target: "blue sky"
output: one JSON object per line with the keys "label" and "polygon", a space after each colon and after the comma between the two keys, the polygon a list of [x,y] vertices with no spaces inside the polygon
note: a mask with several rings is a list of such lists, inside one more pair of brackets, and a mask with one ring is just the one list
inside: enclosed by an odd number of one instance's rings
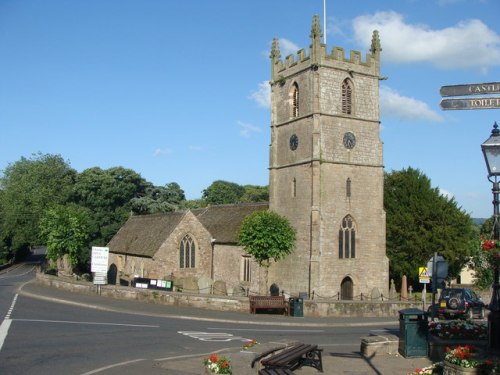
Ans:
{"label": "blue sky", "polygon": [[[218,179],[244,184],[268,185],[269,114],[268,82],[270,76],[269,51],[273,37],[279,37],[282,57],[309,46],[312,17],[317,13],[324,24],[322,0],[195,0],[191,1],[169,0],[0,0],[0,170],[20,159],[38,152],[60,155],[78,171],[97,166],[104,169],[115,166],[129,167],[157,186],[177,181],[189,199],[200,198],[203,189]],[[491,188],[480,146],[489,136],[493,123],[500,120],[500,110],[442,111],[439,106],[441,86],[500,81],[500,2],[496,0],[366,0],[346,2],[327,0],[327,51],[336,46],[361,51],[363,56],[368,51],[373,29],[379,29],[382,46],[382,75],[389,78],[381,83],[381,137],[384,142],[384,163],[387,172],[409,167],[418,168],[430,178],[433,186],[454,197],[460,206],[474,217],[490,217],[492,212]]]}

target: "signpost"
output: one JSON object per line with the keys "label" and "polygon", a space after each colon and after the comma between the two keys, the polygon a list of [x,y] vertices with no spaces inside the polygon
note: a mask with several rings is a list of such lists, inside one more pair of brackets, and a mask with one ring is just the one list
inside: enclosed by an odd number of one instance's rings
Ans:
{"label": "signpost", "polygon": [[101,294],[100,286],[107,284],[108,258],[109,258],[109,247],[92,247],[91,260],[91,270],[94,274],[93,281],[94,285],[97,285],[97,294]]}
{"label": "signpost", "polygon": [[490,98],[480,98],[470,99],[466,98],[448,99],[441,99],[440,105],[443,110],[463,110],[486,109],[495,109],[500,108],[500,97],[492,97]]}
{"label": "signpost", "polygon": [[493,94],[500,93],[500,82],[491,82],[493,83],[471,84],[458,85],[446,86],[442,86],[440,90],[440,94],[442,97],[457,96],[479,95],[486,94]]}
{"label": "signpost", "polygon": [[[487,97],[473,98],[449,98],[441,100],[440,105],[443,110],[463,110],[486,109],[500,109],[500,97],[486,96]],[[464,96],[498,94],[500,93],[500,82],[492,82],[490,83],[467,84],[461,85],[445,86],[441,86],[440,93],[442,97]]]}

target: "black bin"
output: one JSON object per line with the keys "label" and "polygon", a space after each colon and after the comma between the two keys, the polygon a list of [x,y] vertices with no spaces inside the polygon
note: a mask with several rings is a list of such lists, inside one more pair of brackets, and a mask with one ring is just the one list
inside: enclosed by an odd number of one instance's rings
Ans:
{"label": "black bin", "polygon": [[301,298],[297,298],[291,297],[293,298],[289,298],[289,308],[290,316],[299,317],[303,317],[303,299]]}
{"label": "black bin", "polygon": [[426,313],[422,310],[414,308],[399,310],[399,326],[400,330],[399,337],[399,343],[398,350],[401,355],[407,358],[410,357],[426,357],[428,354],[428,318]]}

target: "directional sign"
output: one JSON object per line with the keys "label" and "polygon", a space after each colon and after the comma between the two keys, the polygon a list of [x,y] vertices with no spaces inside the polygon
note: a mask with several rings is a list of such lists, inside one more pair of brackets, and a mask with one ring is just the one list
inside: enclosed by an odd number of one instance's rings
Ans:
{"label": "directional sign", "polygon": [[467,84],[460,85],[444,86],[441,87],[440,92],[441,96],[445,97],[452,96],[465,96],[472,95],[493,94],[500,93],[500,82],[493,82],[489,83]]}
{"label": "directional sign", "polygon": [[500,109],[500,97],[489,97],[487,98],[480,98],[470,99],[466,98],[450,99],[442,99],[440,105],[443,110],[462,110],[485,109]]}

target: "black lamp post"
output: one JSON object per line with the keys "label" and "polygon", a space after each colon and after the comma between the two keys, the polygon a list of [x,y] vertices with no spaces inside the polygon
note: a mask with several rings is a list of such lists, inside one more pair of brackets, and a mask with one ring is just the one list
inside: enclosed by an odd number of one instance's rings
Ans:
{"label": "black lamp post", "polygon": [[[500,240],[499,211],[499,204],[500,184],[497,179],[500,175],[500,131],[495,121],[490,137],[481,145],[488,171],[488,179],[493,185],[492,191],[493,193],[493,215],[494,219],[493,228],[493,238],[496,242]],[[488,333],[489,347],[496,350],[500,349],[500,290],[499,269],[498,262],[495,262],[494,270],[493,291],[489,306],[490,312],[488,316]]]}

